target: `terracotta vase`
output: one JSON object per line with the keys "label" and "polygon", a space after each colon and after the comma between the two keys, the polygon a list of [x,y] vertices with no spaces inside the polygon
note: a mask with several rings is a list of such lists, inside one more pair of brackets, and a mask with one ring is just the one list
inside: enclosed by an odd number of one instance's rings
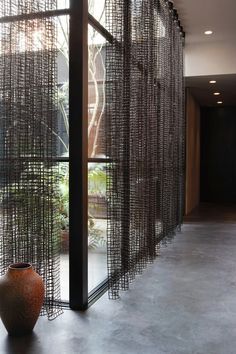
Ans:
{"label": "terracotta vase", "polygon": [[0,278],[0,316],[10,336],[11,335],[23,335],[32,332],[40,313],[44,298],[44,287],[42,278],[34,271],[31,264],[27,263],[17,263],[9,266],[8,270],[5,275]]}

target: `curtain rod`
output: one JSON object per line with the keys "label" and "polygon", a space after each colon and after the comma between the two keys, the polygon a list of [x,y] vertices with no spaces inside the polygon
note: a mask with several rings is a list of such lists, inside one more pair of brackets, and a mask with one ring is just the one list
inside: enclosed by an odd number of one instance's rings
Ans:
{"label": "curtain rod", "polygon": [[167,5],[168,4],[170,11],[174,12],[173,13],[173,17],[174,21],[178,22],[177,23],[177,27],[179,27],[180,31],[181,35],[182,33],[183,38],[185,38],[185,33],[183,29],[183,25],[182,27],[181,22],[179,18],[177,9],[174,8],[174,5],[172,1],[166,0]]}

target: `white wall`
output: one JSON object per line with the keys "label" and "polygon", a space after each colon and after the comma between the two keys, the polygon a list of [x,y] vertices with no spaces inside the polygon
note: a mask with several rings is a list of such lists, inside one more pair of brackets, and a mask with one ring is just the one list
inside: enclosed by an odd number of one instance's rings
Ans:
{"label": "white wall", "polygon": [[220,41],[211,43],[207,42],[187,44],[185,46],[185,76],[219,75],[226,74],[236,74],[236,39],[235,43],[232,47],[232,41],[228,42]]}

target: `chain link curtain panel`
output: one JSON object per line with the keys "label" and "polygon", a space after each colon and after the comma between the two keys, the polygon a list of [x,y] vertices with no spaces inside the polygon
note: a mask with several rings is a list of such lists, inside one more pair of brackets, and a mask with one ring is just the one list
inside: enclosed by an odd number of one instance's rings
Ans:
{"label": "chain link curtain panel", "polygon": [[106,59],[106,132],[107,154],[110,160],[107,170],[108,224],[108,266],[109,298],[119,298],[119,291],[128,289],[130,282],[157,256],[160,241],[165,242],[182,223],[184,192],[184,151],[185,137],[183,67],[183,38],[175,11],[168,1],[160,0],[109,0],[106,5],[106,27],[113,36],[113,41],[107,46]]}
{"label": "chain link curtain panel", "polygon": [[[56,165],[53,159],[56,155],[56,148],[55,133],[57,125],[57,71],[56,28],[53,18],[44,18],[43,14],[38,18],[30,19],[30,14],[56,9],[56,0],[2,0],[0,6],[0,133],[1,137],[0,146],[0,194],[1,198],[0,219],[0,270],[2,275],[11,263],[18,262],[30,262],[37,271],[43,278],[45,286],[45,301],[43,314],[47,314],[49,318],[53,318],[60,313],[59,262],[59,232],[57,224],[57,216]],[[5,18],[12,15],[11,19]]]}

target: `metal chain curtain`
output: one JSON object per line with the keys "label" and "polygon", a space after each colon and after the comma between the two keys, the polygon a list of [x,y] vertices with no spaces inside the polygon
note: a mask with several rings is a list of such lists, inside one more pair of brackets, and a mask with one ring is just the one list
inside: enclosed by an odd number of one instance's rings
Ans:
{"label": "metal chain curtain", "polygon": [[37,19],[27,19],[28,14],[35,12],[41,12],[56,9],[56,0],[3,0],[0,6],[0,17],[13,16],[11,22],[0,23],[0,132],[1,136],[0,147],[0,189],[1,203],[0,216],[1,220],[0,259],[0,271],[2,275],[11,263],[18,262],[30,262],[43,278],[45,286],[45,302],[42,314],[46,314],[51,319],[60,314],[59,261],[59,230],[57,224],[56,164],[52,162],[56,154],[56,146],[55,133],[57,125],[57,71],[56,30],[54,20],[41,17]]}
{"label": "metal chain curtain", "polygon": [[119,297],[119,291],[128,289],[130,283],[143,268],[157,256],[160,241],[165,242],[181,224],[183,212],[184,174],[184,127],[183,50],[183,39],[176,13],[166,0],[112,0],[107,2],[106,8],[107,28],[115,39],[107,46],[106,61],[106,133],[107,155],[110,159],[107,169],[108,227],[108,266],[109,296],[114,299]]}

